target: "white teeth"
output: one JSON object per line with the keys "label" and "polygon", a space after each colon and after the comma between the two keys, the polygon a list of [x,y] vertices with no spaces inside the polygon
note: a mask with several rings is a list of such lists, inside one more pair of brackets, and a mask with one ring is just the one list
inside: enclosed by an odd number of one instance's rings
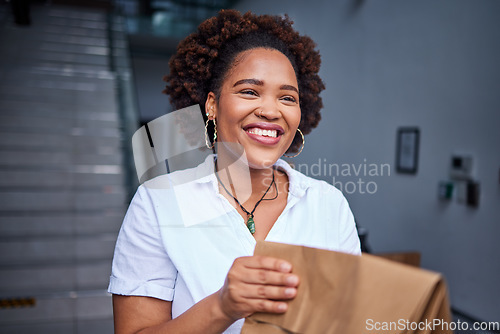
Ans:
{"label": "white teeth", "polygon": [[252,128],[248,130],[247,131],[247,132],[261,136],[271,137],[276,138],[277,136],[277,130],[271,130],[256,128]]}

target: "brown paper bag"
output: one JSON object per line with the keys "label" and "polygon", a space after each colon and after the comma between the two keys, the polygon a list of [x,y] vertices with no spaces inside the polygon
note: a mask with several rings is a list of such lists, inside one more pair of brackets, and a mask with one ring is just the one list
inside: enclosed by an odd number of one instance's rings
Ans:
{"label": "brown paper bag", "polygon": [[285,314],[256,313],[246,319],[241,334],[281,334],[285,333],[322,334],[405,333],[429,334],[434,333],[453,333],[449,328],[451,319],[445,282],[440,274],[427,271],[369,255],[356,256],[343,253],[292,245],[258,241],[255,250],[255,255],[264,255],[285,259],[293,264],[293,272],[301,278],[296,298],[289,302],[289,308]]}

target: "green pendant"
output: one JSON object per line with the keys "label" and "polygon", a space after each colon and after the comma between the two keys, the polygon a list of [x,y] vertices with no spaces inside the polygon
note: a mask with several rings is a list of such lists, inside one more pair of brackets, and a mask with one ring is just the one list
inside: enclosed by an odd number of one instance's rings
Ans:
{"label": "green pendant", "polygon": [[246,224],[248,228],[252,235],[255,233],[255,224],[253,219],[253,215],[249,214],[251,215],[248,215],[248,219]]}

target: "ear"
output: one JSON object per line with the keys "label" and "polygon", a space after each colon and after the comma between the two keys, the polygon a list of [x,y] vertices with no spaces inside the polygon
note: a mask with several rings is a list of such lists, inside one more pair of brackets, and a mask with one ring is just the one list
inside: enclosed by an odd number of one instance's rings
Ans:
{"label": "ear", "polygon": [[214,93],[213,92],[209,92],[207,96],[207,99],[205,105],[205,113],[209,115],[208,117],[209,119],[213,119],[217,118],[217,114],[218,110],[217,108],[216,97]]}

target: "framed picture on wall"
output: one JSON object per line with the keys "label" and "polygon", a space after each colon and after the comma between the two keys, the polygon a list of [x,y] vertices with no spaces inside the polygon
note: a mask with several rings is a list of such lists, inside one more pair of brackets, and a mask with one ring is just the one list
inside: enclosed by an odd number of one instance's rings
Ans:
{"label": "framed picture on wall", "polygon": [[397,130],[396,166],[396,170],[398,173],[415,174],[417,173],[418,166],[419,144],[420,136],[420,132],[419,128],[415,127],[402,127]]}

